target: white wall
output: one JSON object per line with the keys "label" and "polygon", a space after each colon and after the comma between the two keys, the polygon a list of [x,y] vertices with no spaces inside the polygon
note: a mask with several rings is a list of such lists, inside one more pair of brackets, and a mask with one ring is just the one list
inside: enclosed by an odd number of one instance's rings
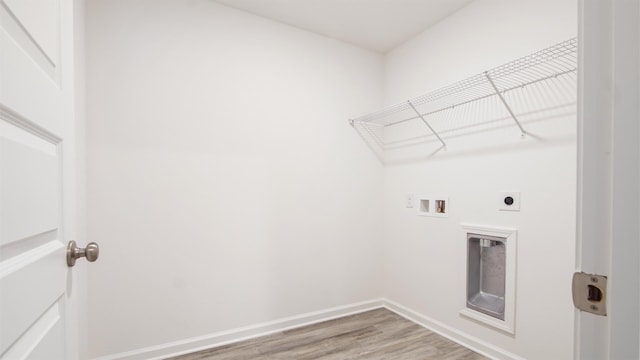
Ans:
{"label": "white wall", "polygon": [[89,357],[95,357],[133,350],[381,297],[382,169],[347,123],[347,118],[380,107],[383,56],[247,14],[204,0],[92,1],[87,3],[88,181],[88,238],[101,244],[100,260],[90,267],[89,311]]}
{"label": "white wall", "polygon": [[[535,359],[571,359],[573,350],[573,310],[570,288],[575,256],[576,112],[563,116],[555,116],[536,122],[524,122],[524,127],[533,134],[521,141],[516,126],[492,132],[447,139],[447,151],[438,153],[428,161],[390,166],[385,169],[384,198],[385,238],[384,252],[385,296],[446,329],[449,335],[466,342],[485,342],[510,354],[504,355]],[[478,0],[388,54],[385,61],[385,104],[390,105],[438,88],[573,37],[577,36],[577,3],[572,0],[519,1],[505,0]],[[462,317],[458,313],[465,305],[466,244],[460,223],[517,228],[518,234],[515,336],[504,334]],[[405,195],[410,193],[444,195],[450,198],[449,218],[416,217],[416,209],[405,208]],[[497,194],[501,191],[520,191],[522,195],[522,212],[497,212]]]}
{"label": "white wall", "polygon": [[[573,316],[569,287],[574,266],[576,161],[575,114],[523,125],[534,135],[522,141],[514,128],[448,139],[449,147],[426,162],[389,166],[384,171],[345,119],[430,91],[577,35],[575,1],[477,0],[384,57],[203,0],[89,1],[87,6],[88,182],[88,238],[101,244],[101,260],[89,267],[89,357],[98,357],[172,342],[383,296],[445,326],[461,342],[472,337],[524,358],[572,358]],[[518,228],[516,337],[500,333],[457,315],[464,305],[465,249],[460,222]],[[442,219],[419,217],[405,206],[405,194],[442,194],[450,197],[450,218]],[[522,213],[500,213],[494,208],[498,191],[522,191]]]}

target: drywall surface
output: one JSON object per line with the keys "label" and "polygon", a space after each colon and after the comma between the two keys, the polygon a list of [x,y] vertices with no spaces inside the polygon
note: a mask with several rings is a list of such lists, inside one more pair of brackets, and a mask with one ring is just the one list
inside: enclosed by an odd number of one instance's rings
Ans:
{"label": "drywall surface", "polygon": [[94,358],[144,348],[381,297],[382,168],[347,123],[348,118],[381,106],[383,56],[251,15],[205,0],[94,1],[87,3],[88,174],[88,238],[101,244],[100,260],[90,267],[89,312],[89,356]]}
{"label": "drywall surface", "polygon": [[[384,254],[385,296],[390,299],[449,329],[452,336],[463,342],[485,342],[505,355],[495,356],[540,359],[571,359],[573,352],[573,311],[570,287],[575,258],[576,168],[576,123],[575,103],[523,121],[523,127],[531,133],[521,140],[519,130],[513,123],[488,131],[481,127],[473,133],[455,137],[444,135],[448,150],[431,154],[418,154],[422,161],[397,162],[386,167],[384,183],[384,209],[385,229]],[[577,4],[574,0],[544,1],[478,0],[388,54],[385,60],[385,104],[390,105],[436,89],[573,37],[577,35]],[[506,334],[458,314],[465,306],[466,238],[461,223],[517,229],[516,304],[515,335]],[[438,195],[449,198],[449,217],[417,217],[417,208],[406,208],[406,194]],[[498,194],[504,191],[521,192],[521,212],[498,211]],[[473,123],[473,113],[469,113],[469,124]],[[547,90],[539,88],[539,95]]]}

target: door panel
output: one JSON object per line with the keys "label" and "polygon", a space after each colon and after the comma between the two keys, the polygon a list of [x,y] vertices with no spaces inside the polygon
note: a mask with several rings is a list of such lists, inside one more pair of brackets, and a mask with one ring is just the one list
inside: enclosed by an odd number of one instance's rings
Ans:
{"label": "door panel", "polygon": [[[29,331],[21,337],[13,347],[3,356],[8,359],[46,359],[49,354],[51,358],[60,359],[64,358],[64,349],[58,345],[62,342],[60,337],[64,337],[63,328],[61,321],[60,306],[56,303],[52,308],[47,311]],[[44,351],[52,351],[49,353]],[[60,355],[56,357],[52,356]]]}
{"label": "door panel", "polygon": [[[60,315],[60,302],[64,297],[66,268],[61,264],[64,257],[64,247],[59,241],[55,240],[0,263],[0,287],[2,291],[0,295],[0,302],[3,310],[0,314],[0,353],[7,359],[18,359],[23,357],[8,354],[30,350],[40,345],[40,341],[47,338],[47,332],[52,330],[56,324],[63,325]],[[64,348],[64,343],[58,343],[55,348],[60,347]],[[25,284],[39,284],[39,286],[25,286]],[[28,346],[22,345],[25,341],[29,342]],[[5,312],[4,309],[13,309]],[[54,318],[53,313],[57,314]]]}
{"label": "door panel", "polygon": [[68,304],[77,302],[74,293],[74,278],[66,264],[65,247],[75,232],[74,143],[73,4],[72,0],[0,0],[0,351],[0,360],[29,359],[74,359],[77,355],[75,347],[75,321],[66,320],[75,317],[75,312]]}
{"label": "door panel", "polygon": [[60,185],[59,162],[56,145],[4,121],[0,125],[0,171],[2,191],[2,202],[0,206],[0,212],[3,216],[0,222],[0,245],[4,245],[57,229],[59,222],[58,214],[60,209],[59,193]]}
{"label": "door panel", "polygon": [[27,343],[37,343],[36,347],[30,353],[29,359],[65,359],[65,348],[60,344],[64,344],[64,328],[62,319],[63,315],[61,310],[64,306],[60,303],[56,303],[45,315],[47,319],[40,322],[42,331],[38,332],[34,332],[34,336],[40,341],[27,341]]}
{"label": "door panel", "polygon": [[61,217],[60,194],[61,165],[57,152],[57,145],[51,142],[52,137],[45,139],[0,118],[0,215],[0,297],[0,353],[5,359],[37,358],[31,351],[64,352],[64,341],[55,341],[64,330],[64,322],[60,312],[66,289],[66,267],[64,261],[64,242],[59,238]]}
{"label": "door panel", "polygon": [[[28,6],[19,1],[0,0],[0,76],[1,80],[0,93],[0,104],[7,110],[19,115],[30,123],[36,124],[52,133],[61,135],[65,129],[65,120],[72,120],[71,103],[72,93],[62,85],[70,86],[67,79],[72,68],[65,68],[66,72],[62,72],[63,63],[69,56],[62,45],[70,45],[72,39],[65,40],[61,35],[62,23],[59,10],[45,16],[37,15],[41,12],[39,7]],[[55,20],[48,19],[43,23],[55,23],[48,25],[41,25],[36,19],[54,16]],[[52,3],[59,7],[58,1],[26,1],[29,3],[33,2]],[[50,40],[50,36],[55,36],[58,40]],[[69,13],[66,21],[71,21]],[[47,36],[37,35],[45,32]],[[50,7],[43,4],[43,8]],[[17,11],[19,15],[12,12]]]}
{"label": "door panel", "polygon": [[[59,2],[54,0],[4,0],[3,2],[7,11],[7,15],[12,17],[14,21],[31,41],[29,42],[36,46],[41,54],[47,59],[49,63],[54,65],[58,62],[59,46],[59,31],[60,27],[59,20]],[[33,9],[38,9],[38,11],[33,11]],[[23,45],[26,42],[22,41]]]}

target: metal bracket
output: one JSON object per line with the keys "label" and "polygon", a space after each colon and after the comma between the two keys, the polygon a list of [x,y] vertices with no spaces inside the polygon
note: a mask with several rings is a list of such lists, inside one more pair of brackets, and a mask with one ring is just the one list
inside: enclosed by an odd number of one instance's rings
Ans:
{"label": "metal bracket", "polygon": [[511,116],[519,128],[521,132],[521,136],[524,137],[526,133],[519,121],[510,107],[493,81],[488,72],[484,72],[484,74],[487,79],[495,91],[497,95]]}
{"label": "metal bracket", "polygon": [[437,138],[442,144],[446,151],[446,144],[438,134],[430,125],[423,116],[414,106],[411,102],[412,101],[407,101],[408,105],[412,108],[417,115],[426,125]]}
{"label": "metal bracket", "polygon": [[573,276],[572,285],[572,293],[574,305],[579,310],[603,316],[606,316],[606,297],[607,277],[601,275],[589,274],[581,272],[579,273],[575,272]]}

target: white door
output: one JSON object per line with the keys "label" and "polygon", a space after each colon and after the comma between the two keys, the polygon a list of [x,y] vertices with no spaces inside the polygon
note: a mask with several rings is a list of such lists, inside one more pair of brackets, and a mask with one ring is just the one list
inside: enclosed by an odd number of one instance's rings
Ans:
{"label": "white door", "polygon": [[73,270],[66,265],[65,250],[67,241],[75,235],[75,195],[73,71],[73,2],[69,0],[0,0],[0,360],[31,359],[74,359],[78,355],[73,334],[77,333],[75,321],[68,321],[74,310],[69,304],[75,302]]}

